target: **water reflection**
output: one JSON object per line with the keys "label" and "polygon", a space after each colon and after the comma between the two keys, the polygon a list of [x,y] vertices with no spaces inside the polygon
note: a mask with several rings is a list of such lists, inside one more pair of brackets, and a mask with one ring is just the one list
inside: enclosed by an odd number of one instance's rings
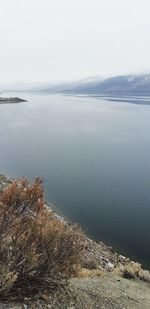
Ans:
{"label": "water reflection", "polygon": [[28,94],[21,94],[28,102],[15,105],[0,105],[0,172],[9,174],[14,177],[23,175],[32,179],[37,176],[43,176],[45,180],[45,187],[48,200],[53,201],[59,213],[82,225],[87,232],[95,238],[102,240],[118,248],[123,253],[143,261],[148,265],[150,258],[149,243],[150,227],[149,223],[150,211],[150,166],[149,162],[150,144],[150,107],[146,105],[138,105],[107,101],[101,98],[76,97],[56,95]]}

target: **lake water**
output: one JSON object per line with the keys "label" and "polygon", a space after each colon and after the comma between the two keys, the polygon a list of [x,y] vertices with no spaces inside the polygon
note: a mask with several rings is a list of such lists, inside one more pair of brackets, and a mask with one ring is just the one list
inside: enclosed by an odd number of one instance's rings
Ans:
{"label": "lake water", "polygon": [[20,93],[22,94],[13,94],[28,100],[28,103],[0,105],[0,172],[15,177],[25,176],[31,179],[37,176],[43,176],[47,199],[55,204],[56,209],[60,215],[79,223],[90,236],[111,245],[121,253],[143,262],[145,266],[150,267],[150,106],[117,101],[109,101],[102,98],[76,97],[57,95],[48,95]]}

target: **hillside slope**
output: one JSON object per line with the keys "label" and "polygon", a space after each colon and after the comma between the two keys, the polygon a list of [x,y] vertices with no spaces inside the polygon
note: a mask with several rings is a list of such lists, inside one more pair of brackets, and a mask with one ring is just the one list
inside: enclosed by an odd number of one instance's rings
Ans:
{"label": "hillside slope", "polygon": [[81,84],[71,89],[67,88],[64,90],[67,92],[79,93],[84,94],[93,94],[122,95],[150,95],[150,74],[145,74],[143,75],[128,75],[112,77],[101,81],[97,81],[90,83],[86,84],[88,83]]}
{"label": "hillside slope", "polygon": [[[47,308],[56,309],[60,308],[65,309],[92,309],[99,308],[118,309],[150,309],[150,272],[147,270],[143,270],[139,263],[131,261],[130,259],[116,253],[111,247],[106,245],[101,242],[99,243],[92,240],[85,236],[85,248],[82,261],[74,278],[71,278],[68,286],[51,291],[51,293],[46,290],[42,291],[38,290],[37,294],[22,296],[21,290],[19,294],[19,299],[15,300],[15,295],[8,296],[5,300],[0,299],[0,309],[26,309],[30,308],[35,309],[42,309]],[[0,175],[0,191],[3,191],[3,189],[13,182],[13,179],[2,175]]]}
{"label": "hillside slope", "polygon": [[101,277],[89,278],[75,278],[71,279],[69,286],[66,290],[56,292],[52,295],[43,294],[38,298],[32,300],[28,298],[24,299],[24,301],[17,303],[7,301],[5,302],[0,302],[0,309],[23,309],[21,308],[44,309],[48,308],[55,309],[121,309],[150,309],[150,284],[139,281],[130,280],[119,277],[111,273],[107,273],[107,274]]}
{"label": "hillside slope", "polygon": [[116,76],[108,78],[97,77],[93,78],[89,78],[81,80],[75,82],[55,84],[44,85],[38,88],[33,88],[33,91],[39,91],[47,93],[57,93],[80,94],[92,94],[115,95],[150,95],[150,74],[142,74],[138,75],[124,75]]}

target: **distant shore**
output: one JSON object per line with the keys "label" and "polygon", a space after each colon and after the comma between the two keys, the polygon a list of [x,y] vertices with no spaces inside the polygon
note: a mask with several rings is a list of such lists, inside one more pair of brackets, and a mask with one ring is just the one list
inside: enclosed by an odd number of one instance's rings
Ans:
{"label": "distant shore", "polygon": [[6,104],[15,103],[28,102],[26,100],[16,97],[0,97],[0,104]]}

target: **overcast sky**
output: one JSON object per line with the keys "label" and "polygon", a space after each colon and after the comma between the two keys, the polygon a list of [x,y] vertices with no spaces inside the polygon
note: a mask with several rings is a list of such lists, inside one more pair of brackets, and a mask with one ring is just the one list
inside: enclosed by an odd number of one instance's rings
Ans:
{"label": "overcast sky", "polygon": [[91,76],[135,72],[150,71],[150,0],[0,0],[0,83],[5,82],[17,82],[15,81],[38,82],[69,80],[73,80]]}

